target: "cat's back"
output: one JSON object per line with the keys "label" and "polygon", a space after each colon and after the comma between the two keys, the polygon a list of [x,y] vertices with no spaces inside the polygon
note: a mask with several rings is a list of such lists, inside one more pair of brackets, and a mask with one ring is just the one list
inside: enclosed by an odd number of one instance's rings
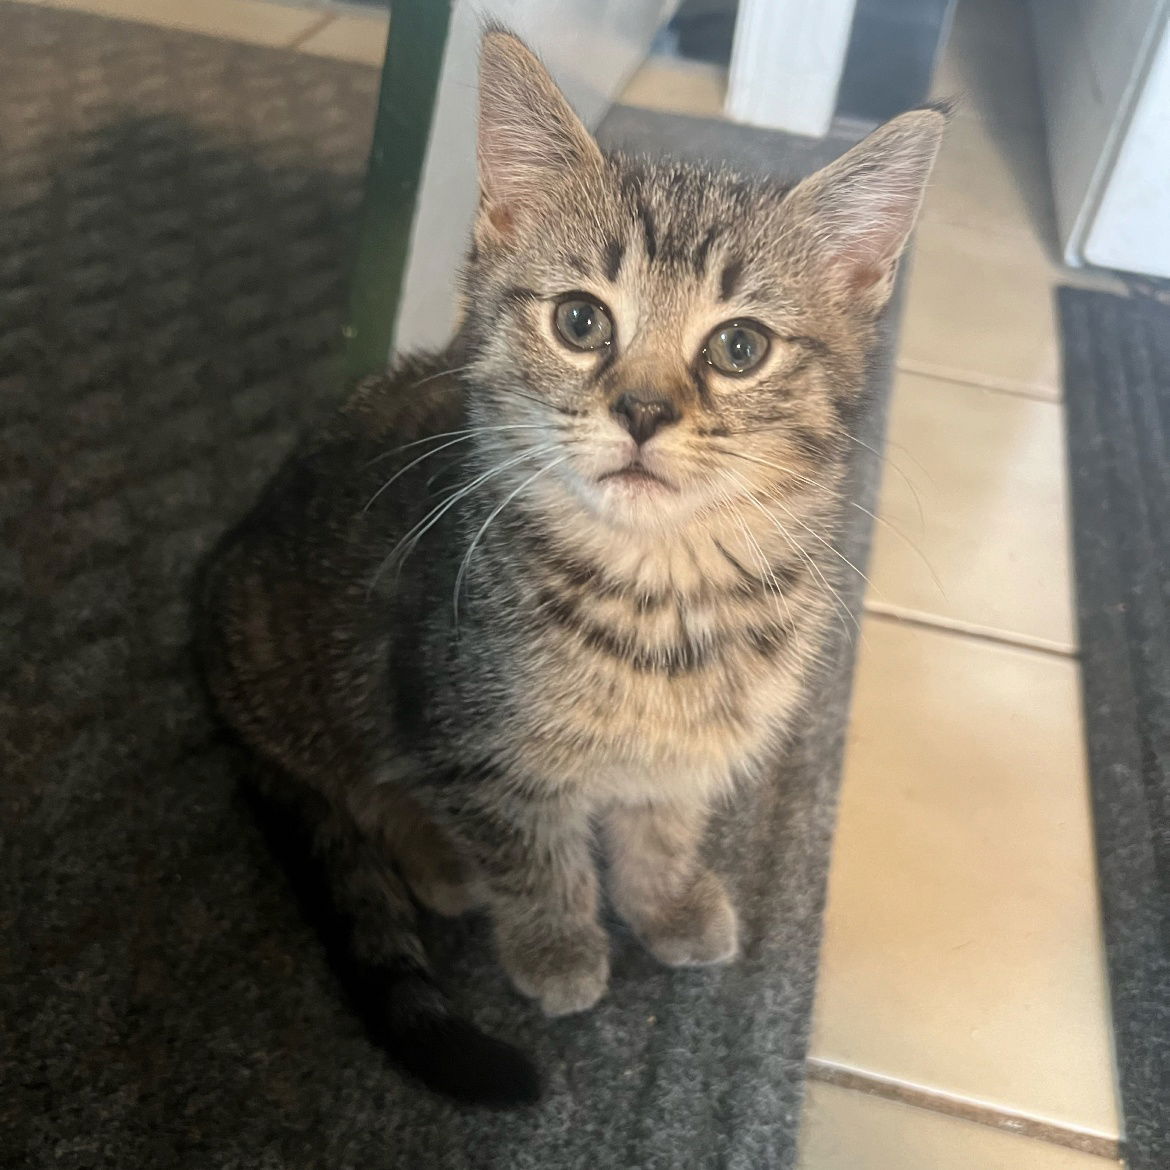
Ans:
{"label": "cat's back", "polygon": [[[307,751],[310,743],[338,735],[383,683],[384,641],[395,624],[395,605],[372,607],[368,602],[386,554],[409,531],[424,498],[424,467],[409,464],[433,446],[428,438],[464,429],[463,393],[449,371],[453,363],[446,354],[407,361],[385,375],[365,379],[334,414],[289,457],[246,516],[221,540],[205,566],[197,603],[197,644],[206,681],[220,713],[253,745],[289,762]],[[308,679],[331,679],[327,693]],[[398,577],[387,573],[381,581],[382,593]]]}
{"label": "cat's back", "polygon": [[[464,394],[452,375],[450,356],[439,354],[407,359],[389,372],[363,379],[335,412],[303,440],[271,480],[249,512],[225,536],[212,555],[208,582],[221,579],[225,568],[243,558],[255,561],[294,544],[301,573],[321,570],[316,553],[358,552],[369,542],[381,547],[396,519],[404,519],[404,511],[394,503],[418,499],[418,487],[411,463],[431,447],[427,439],[465,428]],[[264,567],[277,572],[282,566],[273,562]]]}

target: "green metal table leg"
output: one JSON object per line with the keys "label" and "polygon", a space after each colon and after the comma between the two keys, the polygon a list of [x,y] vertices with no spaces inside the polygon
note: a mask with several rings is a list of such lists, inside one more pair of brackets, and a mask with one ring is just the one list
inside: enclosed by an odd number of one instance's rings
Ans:
{"label": "green metal table leg", "polygon": [[345,371],[350,380],[384,368],[394,341],[394,331],[407,261],[410,238],[434,112],[453,0],[394,0],[382,75],[373,142],[369,161],[358,248],[350,300]]}

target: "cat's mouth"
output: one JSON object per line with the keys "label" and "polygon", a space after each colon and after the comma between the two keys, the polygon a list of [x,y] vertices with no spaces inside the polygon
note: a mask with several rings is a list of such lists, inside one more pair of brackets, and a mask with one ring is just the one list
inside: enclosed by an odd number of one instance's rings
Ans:
{"label": "cat's mouth", "polygon": [[677,491],[676,487],[661,476],[653,472],[640,462],[635,460],[624,466],[604,473],[598,477],[598,483],[610,481],[618,482],[632,486],[655,486],[664,488],[670,491]]}

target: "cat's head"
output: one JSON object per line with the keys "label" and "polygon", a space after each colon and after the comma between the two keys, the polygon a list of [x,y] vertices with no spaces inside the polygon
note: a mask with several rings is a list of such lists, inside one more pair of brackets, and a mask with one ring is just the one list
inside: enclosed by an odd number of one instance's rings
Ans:
{"label": "cat's head", "polygon": [[471,414],[494,461],[516,460],[507,480],[530,476],[568,491],[590,511],[621,526],[673,526],[753,494],[780,496],[833,480],[844,459],[877,318],[887,300],[940,140],[945,117],[933,109],[914,110],[887,123],[828,167],[794,186],[688,165],[603,154],[536,58],[513,35],[491,30],[482,48],[478,153],[480,201],[464,283],[463,339],[467,348]]}

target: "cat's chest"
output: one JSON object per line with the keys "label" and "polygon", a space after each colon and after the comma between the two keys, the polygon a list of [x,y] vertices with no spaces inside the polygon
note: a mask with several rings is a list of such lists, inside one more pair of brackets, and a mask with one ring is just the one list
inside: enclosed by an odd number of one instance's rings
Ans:
{"label": "cat's chest", "polygon": [[743,601],[649,605],[611,597],[564,598],[548,598],[521,655],[524,691],[522,745],[533,766],[553,771],[560,782],[586,787],[602,798],[637,798],[669,788],[718,789],[766,755],[798,702],[803,674],[792,640],[796,631],[771,608]]}

